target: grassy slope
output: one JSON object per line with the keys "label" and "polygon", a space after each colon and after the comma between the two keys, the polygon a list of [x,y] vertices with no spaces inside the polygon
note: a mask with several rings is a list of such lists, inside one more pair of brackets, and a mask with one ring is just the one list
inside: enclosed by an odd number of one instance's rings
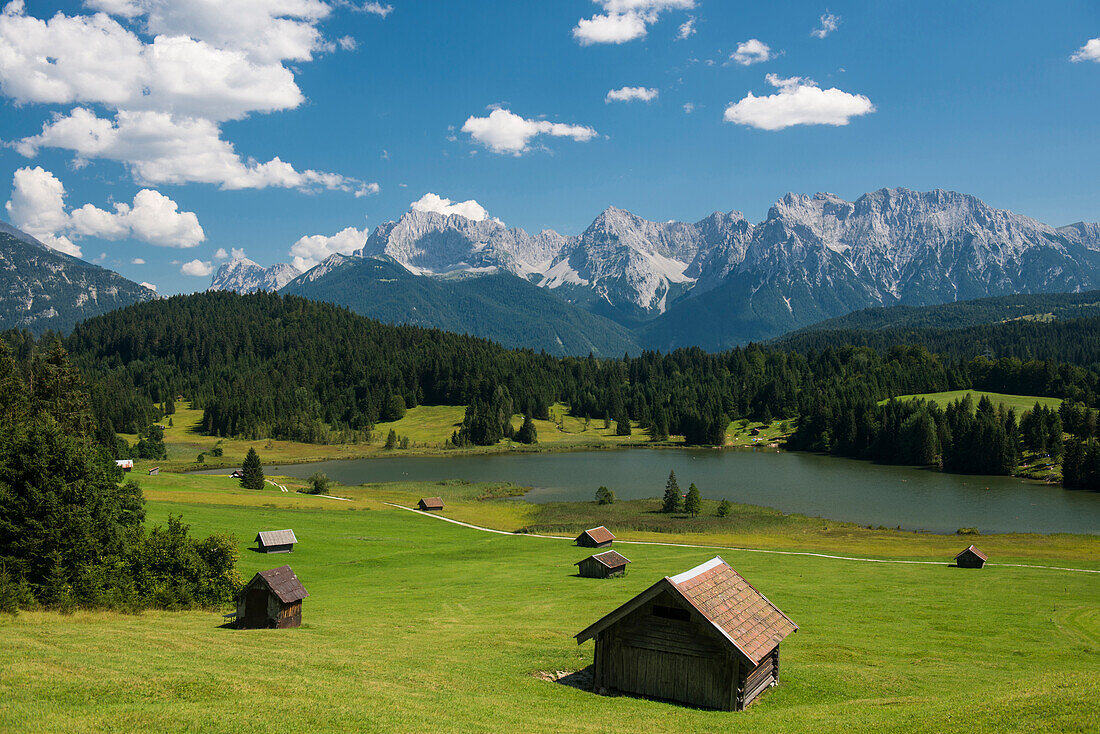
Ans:
{"label": "grassy slope", "polygon": [[[1100,713],[1094,678],[1100,666],[1100,602],[1094,575],[995,566],[976,573],[947,567],[857,563],[819,558],[724,551],[724,557],[802,626],[784,645],[782,683],[743,714],[709,712],[631,698],[606,698],[537,679],[536,671],[578,670],[591,662],[591,644],[578,648],[570,635],[660,578],[706,560],[714,551],[654,546],[621,546],[634,563],[626,579],[603,581],[576,578],[572,564],[589,553],[561,541],[486,534],[382,506],[378,500],[441,491],[457,512],[510,516],[514,502],[475,502],[472,497],[502,488],[466,485],[341,489],[354,503],[269,492],[248,493],[202,477],[144,478],[154,521],[178,512],[200,533],[229,530],[246,543],[259,528],[293,527],[301,541],[293,556],[266,557],[243,551],[242,575],[289,560],[312,596],[305,603],[305,626],[297,631],[223,631],[216,613],[74,614],[28,613],[0,620],[0,730],[73,731],[144,729],[250,732],[329,730],[396,731],[711,731],[716,728],[757,732],[882,731],[1092,730]],[[1090,566],[1100,566],[1094,547]]]}
{"label": "grassy slope", "polygon": [[898,396],[898,400],[924,399],[935,402],[944,408],[952,401],[961,399],[969,393],[975,405],[983,395],[988,396],[995,407],[1003,403],[1006,408],[1014,409],[1018,417],[1023,412],[1034,407],[1036,402],[1047,407],[1059,408],[1063,400],[1056,398],[1012,395],[971,390],[957,390],[934,393],[915,394]]}

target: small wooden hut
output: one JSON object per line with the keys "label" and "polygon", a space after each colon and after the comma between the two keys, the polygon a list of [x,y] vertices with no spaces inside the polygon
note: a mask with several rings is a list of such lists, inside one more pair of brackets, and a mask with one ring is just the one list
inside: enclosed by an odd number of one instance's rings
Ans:
{"label": "small wooden hut", "polygon": [[721,559],[717,557],[680,575],[665,578],[575,636],[579,644],[594,638],[594,686],[596,691],[611,690],[719,710],[741,710],[779,679],[779,643],[799,627]]}
{"label": "small wooden hut", "polygon": [[263,553],[288,553],[293,552],[294,545],[298,542],[292,529],[284,529],[286,530],[266,531],[260,531],[255,538],[258,552]]}
{"label": "small wooden hut", "polygon": [[258,572],[237,596],[236,627],[240,629],[294,628],[301,626],[302,600],[309,596],[289,565],[285,565],[279,568]]}
{"label": "small wooden hut", "polygon": [[988,559],[987,555],[978,549],[973,544],[968,547],[955,556],[956,565],[960,568],[967,568],[980,569]]}
{"label": "small wooden hut", "polygon": [[160,471],[159,467],[154,467],[148,470],[148,475],[151,476],[155,476],[159,475],[159,471]]}
{"label": "small wooden hut", "polygon": [[443,500],[439,497],[427,497],[419,500],[418,505],[418,509],[422,511],[440,511],[444,509],[444,505]]}
{"label": "small wooden hut", "polygon": [[580,576],[590,578],[606,578],[624,575],[626,571],[626,565],[631,562],[616,551],[612,550],[593,555],[576,563],[578,567]]}
{"label": "small wooden hut", "polygon": [[597,548],[610,546],[615,538],[615,537],[604,525],[583,531],[576,539],[576,544],[582,547]]}

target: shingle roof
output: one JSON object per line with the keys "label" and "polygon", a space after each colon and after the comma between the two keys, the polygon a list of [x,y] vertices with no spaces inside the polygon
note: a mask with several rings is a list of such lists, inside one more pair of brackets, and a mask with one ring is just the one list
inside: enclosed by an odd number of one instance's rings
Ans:
{"label": "shingle roof", "polygon": [[584,531],[578,538],[585,535],[589,536],[595,543],[602,543],[612,541],[616,538],[604,525]]}
{"label": "shingle roof", "polygon": [[970,545],[969,547],[958,553],[955,557],[956,560],[968,552],[970,552],[979,557],[983,562],[988,560],[987,555],[978,549],[974,545]]}
{"label": "shingle roof", "polygon": [[294,544],[298,542],[294,534],[293,530],[289,529],[284,530],[268,531],[262,531],[257,534],[256,541],[265,546],[272,546],[279,545]]}
{"label": "shingle roof", "polygon": [[443,500],[439,497],[427,497],[420,500],[426,507],[442,509],[444,506]]}
{"label": "shingle roof", "polygon": [[[598,562],[608,568],[618,568],[631,562],[616,551],[612,550],[590,556],[589,558]],[[578,562],[573,565],[580,565],[588,558]]]}
{"label": "shingle roof", "polygon": [[301,600],[309,596],[299,580],[288,564],[281,567],[259,572],[257,576],[262,577],[272,591],[284,604]]}
{"label": "shingle roof", "polygon": [[579,644],[589,639],[664,590],[680,597],[706,619],[720,635],[755,666],[787,636],[799,627],[719,557],[715,558],[679,575],[662,579],[647,590],[590,626],[576,636]]}

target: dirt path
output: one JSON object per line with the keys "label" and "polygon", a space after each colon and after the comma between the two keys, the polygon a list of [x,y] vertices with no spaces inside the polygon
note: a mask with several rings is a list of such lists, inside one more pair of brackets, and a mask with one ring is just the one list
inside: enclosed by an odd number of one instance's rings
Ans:
{"label": "dirt path", "polygon": [[[925,565],[942,566],[947,564],[942,561],[924,561],[893,559],[877,559],[837,555],[805,551],[789,551],[728,546],[702,545],[653,541],[635,541],[615,540],[620,544],[642,545],[723,550],[741,552],[815,557],[836,560],[859,562],[910,565]],[[573,541],[574,537],[557,536],[528,533],[516,533],[479,526],[393,503],[385,502],[390,506],[450,523],[483,532],[521,537]],[[1003,563],[986,563],[985,566],[1011,567],[1100,574],[1100,570],[1027,564]]]}

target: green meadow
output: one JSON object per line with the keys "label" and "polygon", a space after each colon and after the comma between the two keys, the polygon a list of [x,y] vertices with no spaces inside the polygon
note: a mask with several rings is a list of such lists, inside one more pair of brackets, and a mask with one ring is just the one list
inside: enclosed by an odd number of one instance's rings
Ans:
{"label": "green meadow", "polygon": [[957,390],[940,392],[897,396],[896,400],[905,400],[922,399],[937,403],[941,407],[945,407],[951,402],[962,399],[965,395],[970,394],[975,406],[983,396],[987,396],[995,407],[1002,404],[1007,408],[1015,410],[1017,416],[1024,412],[1032,409],[1037,402],[1045,407],[1058,409],[1063,401],[1058,398],[1016,395],[970,390]]}
{"label": "green meadow", "polygon": [[[583,503],[546,510],[503,498],[518,491],[509,485],[399,484],[333,489],[348,501],[277,491],[248,492],[222,478],[168,475],[138,478],[146,489],[150,522],[181,514],[195,533],[232,532],[240,540],[242,577],[289,561],[309,592],[300,630],[238,631],[220,628],[222,610],[138,614],[25,612],[0,619],[0,731],[202,731],[533,732],[688,731],[816,732],[901,730],[917,732],[1031,731],[1095,731],[1100,717],[1100,577],[1088,573],[998,565],[974,572],[952,568],[945,561],[969,539],[879,531],[738,506],[729,526],[712,525],[667,533],[628,530],[619,537],[686,543],[823,550],[942,561],[932,565],[858,562],[813,556],[616,543],[633,564],[623,579],[599,580],[577,578],[573,564],[590,553],[564,540],[487,533],[395,508],[422,494],[443,494],[452,518],[507,529],[552,518],[563,527],[586,520]],[[577,646],[572,635],[662,577],[692,567],[719,553],[802,627],[782,645],[782,682],[742,714],[704,711],[656,701],[597,695],[544,679],[591,663],[592,645]],[[997,560],[1100,569],[1096,536],[993,536],[977,540]],[[246,549],[257,530],[293,527],[301,543],[291,555],[261,556]],[[621,521],[645,514],[646,507],[623,502]]]}

